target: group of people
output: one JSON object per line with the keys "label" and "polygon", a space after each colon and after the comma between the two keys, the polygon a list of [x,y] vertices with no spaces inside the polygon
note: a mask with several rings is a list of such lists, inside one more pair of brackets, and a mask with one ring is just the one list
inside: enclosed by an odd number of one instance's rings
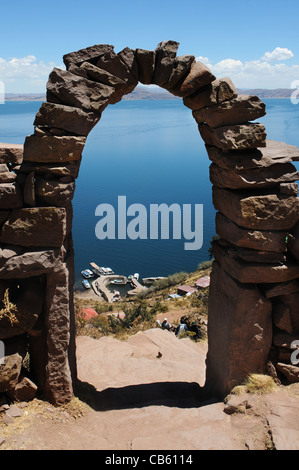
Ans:
{"label": "group of people", "polygon": [[193,333],[194,340],[195,339],[197,339],[201,337],[200,327],[199,329],[197,322],[194,321],[190,323],[187,318],[188,317],[184,316],[180,318],[180,322],[178,326],[174,326],[170,324],[166,317],[161,324],[161,328],[163,329],[167,329],[169,331],[173,331],[178,338],[182,337],[188,331]]}

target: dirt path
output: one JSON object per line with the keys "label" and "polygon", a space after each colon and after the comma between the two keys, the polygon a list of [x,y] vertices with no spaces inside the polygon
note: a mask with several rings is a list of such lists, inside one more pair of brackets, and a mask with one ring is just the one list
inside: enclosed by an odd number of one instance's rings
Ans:
{"label": "dirt path", "polygon": [[[292,388],[292,393],[284,389],[266,398],[258,397],[255,402],[251,399],[252,408],[243,413],[224,414],[225,404],[214,400],[203,401],[202,388],[205,378],[205,360],[207,348],[206,343],[195,343],[187,338],[178,340],[173,333],[157,328],[136,334],[124,343],[107,337],[97,340],[87,337],[77,337],[77,352],[79,383],[76,398],[64,408],[55,408],[44,401],[35,400],[22,409],[22,417],[14,418],[12,423],[0,426],[0,449],[53,450],[198,450],[231,450],[264,449],[272,445],[275,438],[277,446],[299,445],[299,424],[295,418],[299,411],[299,387]],[[269,434],[269,422],[272,422],[273,435]]]}

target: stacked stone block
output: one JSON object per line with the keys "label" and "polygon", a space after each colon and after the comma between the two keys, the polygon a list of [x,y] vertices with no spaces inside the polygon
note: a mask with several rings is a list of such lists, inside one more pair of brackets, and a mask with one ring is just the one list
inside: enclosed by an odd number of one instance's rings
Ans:
{"label": "stacked stone block", "polygon": [[[285,144],[267,141],[264,125],[252,122],[265,115],[265,105],[255,96],[240,96],[229,78],[217,79],[208,68],[192,55],[177,56],[178,43],[174,41],[161,42],[154,51],[126,48],[116,54],[112,45],[96,45],[63,56],[66,71],[54,67],[47,84],[47,101],[42,104],[35,118],[33,134],[26,137],[24,147],[0,143],[0,277],[1,299],[8,289],[17,308],[15,324],[9,324],[8,318],[0,318],[0,337],[6,344],[9,358],[16,354],[16,364],[20,364],[19,356],[29,349],[31,362],[30,370],[41,392],[53,403],[58,404],[71,400],[76,373],[73,292],[74,274],[72,236],[72,202],[84,147],[88,134],[99,121],[105,108],[120,101],[124,95],[132,92],[138,83],[155,84],[182,98],[185,105],[191,109],[211,160],[210,177],[213,184],[213,201],[217,211],[216,228],[220,238],[212,244],[215,258],[211,280],[209,308],[209,351],[207,359],[207,386],[212,393],[225,394],[249,373],[264,371],[270,356],[279,373],[285,374],[283,367],[287,366],[290,339],[299,332],[298,306],[299,284],[298,255],[298,174],[291,160],[298,159],[298,149]],[[13,391],[21,371],[10,385]],[[10,340],[14,348],[7,348]]]}

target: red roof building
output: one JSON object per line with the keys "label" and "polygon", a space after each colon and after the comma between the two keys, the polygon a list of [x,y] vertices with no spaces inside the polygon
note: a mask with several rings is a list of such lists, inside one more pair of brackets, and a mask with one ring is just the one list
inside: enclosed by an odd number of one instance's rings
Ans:
{"label": "red roof building", "polygon": [[191,286],[187,285],[182,285],[177,288],[177,292],[180,296],[181,295],[191,294],[197,291],[197,289]]}
{"label": "red roof building", "polygon": [[199,279],[194,283],[194,287],[201,288],[205,288],[209,287],[210,283],[210,278],[209,276],[205,276]]}

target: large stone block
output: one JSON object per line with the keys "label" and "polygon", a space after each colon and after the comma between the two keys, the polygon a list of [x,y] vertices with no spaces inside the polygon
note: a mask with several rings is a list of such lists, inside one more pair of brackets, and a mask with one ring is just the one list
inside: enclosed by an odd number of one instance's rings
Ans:
{"label": "large stone block", "polygon": [[248,121],[252,121],[262,117],[266,114],[265,105],[257,96],[252,96],[242,95],[232,100],[222,102],[218,105],[205,108],[193,112],[193,116],[198,124],[205,123],[212,128],[247,123]]}
{"label": "large stone block", "polygon": [[85,71],[88,79],[113,87],[117,90],[122,88],[126,88],[126,82],[120,78],[114,75],[107,71],[85,61],[79,68]]}
{"label": "large stone block", "polygon": [[20,250],[20,247],[12,249],[5,248],[0,248],[0,277],[6,279],[25,278],[35,276],[39,276],[54,269],[57,263],[61,262],[64,253],[62,249],[37,249],[39,248],[32,249]]}
{"label": "large stone block", "polygon": [[39,177],[36,181],[35,188],[36,194],[36,198],[39,203],[45,204],[51,206],[62,207],[66,207],[70,203],[73,198],[75,189],[75,184],[73,181],[65,183],[62,181],[55,179],[44,179]]}
{"label": "large stone block", "polygon": [[216,233],[229,242],[237,246],[257,250],[262,250],[272,252],[286,252],[287,248],[287,231],[264,231],[251,229],[247,229],[240,227],[219,212],[216,215]]}
{"label": "large stone block", "polygon": [[53,103],[62,104],[82,109],[88,112],[96,112],[100,114],[112,100],[115,90],[114,88],[103,84],[97,83],[74,74],[68,71],[64,71],[57,68],[54,68],[50,74],[47,84],[47,101]]}
{"label": "large stone block", "polygon": [[284,263],[279,262],[277,263],[268,263],[246,262],[239,258],[237,254],[220,245],[221,244],[213,241],[212,248],[215,259],[220,265],[225,272],[235,279],[242,283],[264,284],[271,283],[281,283],[296,279],[299,277],[299,264],[291,261]]}
{"label": "large stone block", "polygon": [[42,127],[53,128],[53,127],[64,130],[72,134],[80,136],[87,136],[92,129],[100,119],[98,115],[91,112],[85,112],[81,109],[70,106],[61,105],[53,103],[43,103],[40,108],[35,117],[34,125]]}
{"label": "large stone block", "polygon": [[3,225],[2,232],[0,238],[0,242],[19,246],[60,247],[63,243],[66,232],[66,213],[64,208],[48,207],[41,207],[39,208],[33,208],[17,209],[13,210]]}
{"label": "large stone block", "polygon": [[97,61],[96,66],[116,76],[127,84],[126,89],[122,89],[123,93],[127,94],[134,90],[138,83],[137,79],[133,76],[125,63],[121,59],[114,51],[110,51],[105,54]]}
{"label": "large stone block", "polygon": [[199,89],[204,87],[212,83],[216,78],[207,66],[199,61],[193,63],[191,67],[190,71],[186,77],[183,82],[176,90],[176,95],[182,97],[190,95],[194,93]]}
{"label": "large stone block", "polygon": [[138,65],[139,77],[139,81],[144,84],[150,84],[152,83],[155,67],[155,61],[156,57],[155,55],[155,51],[146,50],[142,49],[136,49],[135,53]]}
{"label": "large stone block", "polygon": [[238,93],[232,81],[228,78],[221,79],[217,79],[209,85],[204,88],[197,90],[197,92],[188,96],[183,99],[184,105],[193,110],[197,110],[211,106],[216,105],[225,101],[230,100],[237,97]]}
{"label": "large stone block", "polygon": [[69,358],[70,339],[70,308],[69,273],[65,264],[61,263],[47,277],[46,297],[47,313],[46,317],[47,339],[47,359],[46,374],[45,395],[48,401],[56,405],[60,405],[69,402],[73,395],[72,381]]}
{"label": "large stone block", "polygon": [[234,386],[241,384],[250,373],[264,373],[268,354],[271,346],[272,332],[271,312],[272,306],[271,302],[264,297],[259,289],[254,285],[242,284],[223,271],[217,262],[214,262],[211,277],[209,300],[208,333],[208,344],[206,385],[212,394],[222,397],[226,396]]}
{"label": "large stone block", "polygon": [[0,163],[6,163],[19,164],[22,162],[23,158],[23,146],[24,145],[20,144],[0,143]]}
{"label": "large stone block", "polygon": [[14,388],[18,381],[21,372],[22,362],[22,357],[17,353],[12,355],[3,357],[3,362],[0,366],[0,393],[6,392]]}
{"label": "large stone block", "polygon": [[99,60],[100,57],[106,53],[113,50],[115,46],[104,44],[95,45],[73,52],[64,55],[63,60],[67,68],[72,64],[78,66],[82,64],[83,62],[88,61],[94,63]]}
{"label": "large stone block", "polygon": [[209,158],[212,161],[222,168],[229,170],[245,170],[259,168],[266,168],[273,165],[278,164],[291,163],[292,159],[299,155],[299,149],[295,146],[289,145],[282,142],[278,142],[266,139],[266,147],[262,148],[239,150],[222,150],[213,146],[206,146]]}
{"label": "large stone block", "polygon": [[193,63],[195,62],[195,57],[191,55],[183,55],[185,56],[180,56],[174,59],[173,63],[173,67],[169,78],[167,82],[161,85],[161,87],[166,89],[172,93],[172,94],[176,95],[176,87],[181,85],[181,82],[185,79],[189,72]]}
{"label": "large stone block", "polygon": [[[210,167],[210,179],[213,184],[219,187],[233,189],[265,188],[277,185],[279,187],[280,183],[286,183],[293,182],[299,179],[299,173],[294,165],[290,163],[280,164],[276,164],[269,167],[259,168],[244,170],[230,170],[224,169],[213,162]],[[282,191],[283,194],[288,194],[288,191]],[[289,193],[294,195],[294,192]]]}
{"label": "large stone block", "polygon": [[216,209],[239,226],[251,229],[258,230],[281,231],[293,228],[299,218],[299,209],[298,198],[293,196],[277,194],[255,195],[251,195],[247,193],[228,190],[213,186],[213,202]]}
{"label": "large stone block", "polygon": [[2,183],[4,184],[0,184],[0,208],[1,210],[6,209],[12,209],[22,207],[23,204],[22,193],[20,186],[18,183]]}
{"label": "large stone block", "polygon": [[121,60],[130,72],[136,81],[137,79],[138,81],[139,74],[137,61],[135,51],[127,47],[121,51],[117,54]]}
{"label": "large stone block", "polygon": [[202,138],[207,145],[215,146],[221,149],[227,150],[238,149],[244,149],[260,147],[266,147],[266,133],[264,125],[257,123],[248,123],[246,124],[220,127],[215,129],[211,128],[206,124],[199,124],[199,130]]}
{"label": "large stone block", "polygon": [[154,74],[152,79],[152,83],[161,86],[165,84],[169,79],[174,67],[174,63],[179,45],[179,43],[172,41],[165,41],[160,43],[159,43],[155,51],[156,59]]}
{"label": "large stone block", "polygon": [[49,134],[36,129],[35,134],[26,137],[24,147],[24,161],[38,162],[42,163],[51,162],[70,162],[80,160],[85,143],[86,138],[82,136],[62,136],[62,137]]}
{"label": "large stone block", "polygon": [[79,173],[81,159],[73,162],[65,162],[62,164],[49,163],[45,163],[24,162],[20,165],[17,166],[13,169],[18,173],[25,174],[27,175],[32,172],[38,175],[42,175],[46,178],[61,177],[66,177],[77,178]]}

